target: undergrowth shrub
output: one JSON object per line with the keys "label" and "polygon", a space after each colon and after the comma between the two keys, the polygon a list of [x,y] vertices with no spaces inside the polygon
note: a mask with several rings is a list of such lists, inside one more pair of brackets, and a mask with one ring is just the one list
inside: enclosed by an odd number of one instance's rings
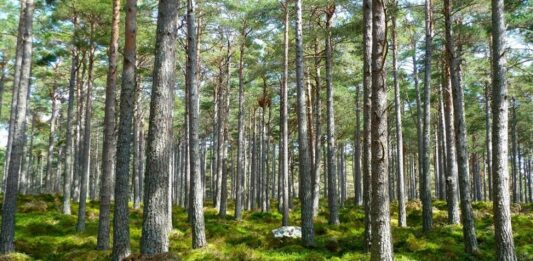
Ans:
{"label": "undergrowth shrub", "polygon": [[25,202],[21,207],[20,205],[19,211],[22,213],[36,212],[41,213],[46,212],[48,208],[48,206],[46,202],[41,200],[32,200],[27,202]]}

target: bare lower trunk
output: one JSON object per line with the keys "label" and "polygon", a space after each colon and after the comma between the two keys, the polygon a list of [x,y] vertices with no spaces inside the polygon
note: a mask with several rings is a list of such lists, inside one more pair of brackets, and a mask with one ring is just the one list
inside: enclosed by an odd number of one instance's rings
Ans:
{"label": "bare lower trunk", "polygon": [[23,33],[21,42],[23,55],[20,71],[20,78],[16,102],[16,113],[14,119],[14,126],[11,134],[13,141],[6,183],[6,187],[2,209],[2,222],[0,234],[0,253],[5,254],[15,251],[14,239],[15,235],[15,223],[16,201],[18,178],[26,137],[25,133],[26,129],[26,117],[30,85],[32,49],[32,29],[34,5],[32,0],[21,1],[21,6],[24,10],[20,19],[24,19],[23,25],[24,25]]}
{"label": "bare lower trunk", "polygon": [[492,39],[493,37],[492,52],[492,113],[493,117],[492,126],[492,142],[493,153],[492,157],[493,199],[494,221],[496,245],[496,256],[498,260],[505,261],[512,261],[516,260],[512,231],[508,179],[509,175],[508,170],[508,88],[506,84],[505,69],[506,60],[505,53],[505,41],[504,0],[492,0]]}
{"label": "bare lower trunk", "polygon": [[371,114],[372,76],[371,65],[372,43],[372,0],[363,0],[363,16],[364,28],[363,43],[364,49],[363,58],[364,62],[363,67],[363,129],[362,164],[363,182],[363,200],[365,215],[364,224],[365,222],[364,245],[364,249],[366,252],[370,251],[371,243],[371,200],[372,196],[371,175],[370,165],[371,163],[371,135],[370,131],[371,127]]}
{"label": "bare lower trunk", "polygon": [[[45,185],[44,192],[50,193],[52,189],[52,172],[53,174],[52,165],[53,157],[55,145],[55,136],[57,119],[59,115],[59,110],[58,106],[59,100],[59,95],[57,92],[57,87],[55,82],[50,93],[52,104],[50,123],[50,132],[48,140],[48,145],[46,162],[46,166]],[[1,108],[1,102],[0,105]]]}
{"label": "bare lower trunk", "polygon": [[326,17],[326,28],[327,32],[326,41],[326,77],[327,99],[327,152],[328,174],[328,198],[329,216],[328,223],[332,225],[339,224],[339,220],[337,204],[337,166],[335,158],[336,153],[335,132],[335,127],[333,101],[333,82],[332,72],[333,68],[332,61],[331,30],[331,20],[335,11],[335,6],[328,6]]}
{"label": "bare lower trunk", "polygon": [[187,0],[187,41],[188,45],[187,62],[187,87],[189,91],[189,97],[187,97],[189,101],[189,125],[190,129],[189,136],[189,155],[190,159],[189,161],[191,174],[190,185],[191,218],[192,234],[192,248],[200,248],[207,245],[205,233],[203,206],[203,194],[200,170],[198,133],[199,117],[199,98],[198,87],[196,81],[196,70],[197,54],[196,49],[195,0]]}
{"label": "bare lower trunk", "polygon": [[422,203],[422,209],[423,231],[427,233],[431,231],[433,222],[432,215],[431,187],[430,164],[430,106],[431,72],[432,46],[433,29],[432,22],[432,5],[431,0],[426,0],[425,5],[425,28],[426,32],[425,49],[424,95],[424,107],[422,139],[422,147],[420,175],[420,196]]}
{"label": "bare lower trunk", "polygon": [[284,28],[284,56],[283,61],[284,63],[283,80],[280,90],[281,103],[280,107],[280,140],[281,138],[280,147],[280,181],[282,189],[282,198],[283,202],[282,211],[283,213],[282,226],[289,226],[289,173],[288,142],[288,93],[287,89],[288,81],[289,36],[289,17],[288,0],[287,1],[283,4],[285,13]]}
{"label": "bare lower trunk", "polygon": [[136,24],[137,0],[126,0],[126,7],[124,58],[123,63],[122,82],[120,98],[120,118],[118,127],[117,144],[117,149],[115,179],[115,203],[113,225],[113,239],[112,260],[121,260],[130,254],[129,212],[128,205],[129,193],[130,169],[132,140],[134,105],[135,101],[134,96],[136,84]]}
{"label": "bare lower trunk", "polygon": [[454,119],[456,138],[457,161],[459,182],[461,215],[463,226],[463,231],[466,253],[473,253],[477,252],[477,241],[475,231],[475,227],[471,202],[469,173],[467,149],[466,132],[466,127],[464,111],[464,91],[461,83],[460,48],[456,49],[455,42],[452,33],[452,26],[453,18],[451,15],[452,8],[449,0],[445,0],[444,4],[444,8],[446,28],[446,54],[448,65],[450,69],[453,97]]}
{"label": "bare lower trunk", "polygon": [[116,140],[115,133],[115,98],[117,61],[120,15],[120,0],[113,0],[112,23],[112,29],[109,49],[108,52],[108,61],[109,65],[106,82],[106,94],[104,120],[104,131],[102,153],[102,171],[100,187],[100,206],[97,243],[96,248],[101,250],[109,248],[110,222],[111,187],[115,161]]}
{"label": "bare lower trunk", "polygon": [[371,137],[372,159],[371,163],[372,175],[372,235],[371,260],[394,260],[393,254],[390,221],[389,196],[388,183],[389,183],[388,172],[387,115],[387,89],[385,81],[385,64],[386,34],[385,11],[384,1],[379,0],[372,0],[372,18],[373,24],[372,37],[373,41],[372,46],[372,125]]}
{"label": "bare lower trunk", "polygon": [[[83,127],[84,132],[82,145],[80,151],[81,168],[80,179],[80,190],[78,214],[78,220],[76,230],[80,232],[85,230],[85,225],[86,203],[88,187],[87,183],[89,178],[91,134],[92,99],[93,72],[94,60],[94,53],[95,49],[91,46],[89,57],[88,74],[86,97],[85,111],[84,128]],[[91,26],[91,38],[92,36],[92,24]]]}
{"label": "bare lower trunk", "polygon": [[456,153],[455,130],[454,121],[453,123],[454,116],[452,91],[449,66],[446,65],[443,72],[445,76],[442,88],[442,94],[444,101],[444,110],[446,133],[446,161],[447,159],[446,168],[446,196],[448,212],[448,223],[453,224],[459,224],[460,222],[458,199],[458,174]]}
{"label": "bare lower trunk", "polygon": [[406,211],[404,189],[404,173],[403,168],[404,164],[403,153],[403,146],[402,123],[401,110],[402,106],[400,96],[400,89],[397,72],[397,46],[396,15],[392,15],[392,46],[394,91],[396,126],[396,149],[397,171],[397,179],[398,212],[398,223],[400,227],[404,227],[407,225],[406,220]]}
{"label": "bare lower trunk", "polygon": [[362,180],[361,165],[361,150],[360,117],[360,95],[361,91],[359,87],[356,90],[356,118],[354,144],[353,166],[354,178],[354,183],[355,203],[357,206],[361,206],[363,202]]}
{"label": "bare lower trunk", "polygon": [[304,246],[310,246],[314,245],[313,211],[312,190],[312,183],[310,157],[311,157],[308,143],[307,120],[305,105],[304,65],[302,26],[302,5],[301,0],[296,0],[296,76],[298,104],[298,122],[299,174],[301,186],[300,197],[302,212],[301,216],[302,230],[302,238]]}
{"label": "bare lower trunk", "polygon": [[176,22],[178,10],[178,3],[174,0],[160,0],[158,8],[159,12],[157,26],[154,67],[152,96],[150,106],[149,132],[147,142],[147,156],[146,163],[143,220],[141,243],[141,253],[145,255],[152,255],[167,252],[169,247],[167,213],[168,193],[167,185],[169,174],[168,164],[172,148],[170,143],[172,124],[172,112],[174,103],[175,69],[175,45],[177,37]]}

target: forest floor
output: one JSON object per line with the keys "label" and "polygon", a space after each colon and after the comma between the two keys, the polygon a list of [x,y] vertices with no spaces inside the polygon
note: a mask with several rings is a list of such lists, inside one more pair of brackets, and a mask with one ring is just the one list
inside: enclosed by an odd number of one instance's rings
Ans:
{"label": "forest floor", "polygon": [[[340,225],[334,226],[327,225],[327,211],[324,203],[315,222],[316,248],[308,249],[300,245],[298,240],[281,240],[272,238],[271,230],[280,227],[282,215],[275,211],[269,213],[245,212],[241,222],[233,221],[229,213],[226,219],[218,218],[214,209],[208,206],[205,213],[208,247],[198,250],[191,250],[191,229],[187,222],[187,214],[183,208],[173,208],[173,229],[170,236],[170,254],[180,260],[353,260],[369,260],[369,255],[363,252],[364,214],[362,209],[349,204],[340,209]],[[77,205],[72,205],[73,215],[64,215],[60,213],[61,197],[52,195],[20,196],[18,200],[18,211],[16,217],[16,249],[18,253],[7,256],[0,256],[0,260],[70,260],[107,260],[110,251],[95,251],[98,222],[98,202],[89,202],[87,210],[88,220],[85,233],[75,232]],[[420,203],[414,201],[407,204],[408,228],[398,228],[396,217],[396,207],[392,205],[392,231],[395,256],[397,260],[494,260],[495,245],[492,222],[492,202],[476,202],[474,205],[477,233],[480,251],[475,257],[464,254],[461,225],[446,225],[446,205],[444,201],[433,201],[434,230],[425,236],[421,230],[421,210]],[[533,260],[533,205],[512,205],[512,220],[516,250],[519,260]],[[130,209],[131,248],[133,253],[139,253],[142,221],[142,210]],[[299,210],[291,212],[290,221],[296,226],[299,222]]]}

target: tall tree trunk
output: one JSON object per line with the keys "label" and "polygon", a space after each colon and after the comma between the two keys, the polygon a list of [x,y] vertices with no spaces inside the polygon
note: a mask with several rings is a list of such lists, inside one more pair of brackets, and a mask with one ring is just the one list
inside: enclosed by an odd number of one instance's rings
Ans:
{"label": "tall tree trunk", "polygon": [[195,11],[196,5],[194,0],[187,0],[187,45],[187,87],[189,91],[188,95],[189,105],[189,124],[190,128],[189,135],[189,159],[191,175],[190,184],[190,190],[192,237],[192,248],[200,248],[206,246],[206,242],[203,207],[203,194],[201,177],[200,172],[198,132],[199,118],[199,98],[198,87],[196,81],[196,62],[197,64]]}
{"label": "tall tree trunk", "polygon": [[337,169],[335,157],[336,153],[335,134],[334,107],[333,109],[333,78],[332,73],[333,67],[332,62],[331,29],[331,20],[335,11],[335,5],[331,5],[327,7],[326,18],[326,78],[327,100],[327,144],[328,182],[328,202],[329,214],[328,223],[331,225],[335,225],[339,224],[339,217],[337,203]]}
{"label": "tall tree trunk", "polygon": [[371,151],[372,159],[371,163],[372,175],[372,233],[371,260],[394,260],[393,254],[391,233],[388,179],[387,132],[387,89],[385,81],[385,68],[386,32],[385,11],[384,2],[381,0],[372,0],[372,19],[373,23],[372,36],[373,41],[372,46],[372,112]]}
{"label": "tall tree trunk", "polygon": [[[144,117],[142,99],[142,89],[141,78],[137,75],[134,98],[134,125],[133,156],[134,161],[133,168],[133,175],[132,179],[133,191],[133,204],[135,209],[139,209],[141,204],[142,184],[143,160],[144,150],[142,144],[144,139],[143,130],[143,119]],[[179,151],[179,145],[178,148]]]}
{"label": "tall tree trunk", "polygon": [[320,97],[321,87],[320,64],[320,60],[318,46],[318,39],[315,42],[315,59],[314,57],[315,65],[315,87],[314,106],[313,104],[314,112],[315,135],[314,139],[315,145],[314,143],[313,178],[313,215],[315,218],[318,214],[320,194],[320,178],[322,146],[321,139],[322,139],[321,130],[321,101]]}
{"label": "tall tree trunk", "polygon": [[452,24],[453,20],[452,13],[452,8],[449,0],[444,0],[444,6],[446,41],[446,56],[448,64],[450,68],[453,98],[454,120],[456,139],[457,161],[459,182],[461,215],[463,226],[463,230],[465,249],[467,253],[473,253],[477,252],[477,241],[475,231],[475,227],[471,203],[470,186],[467,149],[466,146],[466,127],[464,111],[464,91],[461,83],[460,55],[460,48],[456,51],[455,42],[452,33]]}
{"label": "tall tree trunk", "polygon": [[518,175],[519,171],[518,156],[517,134],[516,125],[517,125],[516,118],[516,102],[515,97],[511,97],[511,144],[512,154],[511,158],[512,170],[512,199],[513,203],[520,203],[520,200],[518,186]]}
{"label": "tall tree trunk", "polygon": [[506,58],[504,53],[505,49],[505,35],[504,4],[504,0],[492,0],[492,92],[492,113],[493,117],[492,126],[492,142],[493,153],[492,157],[493,201],[494,221],[496,245],[496,256],[498,260],[513,261],[517,259],[515,253],[512,231],[509,192],[508,174],[508,90],[505,73]]}
{"label": "tall tree trunk", "polygon": [[13,82],[12,87],[12,97],[10,109],[10,113],[8,133],[8,139],[6,147],[3,176],[3,186],[2,188],[4,192],[6,191],[7,181],[7,175],[9,168],[11,153],[15,123],[16,115],[16,110],[18,95],[18,91],[20,84],[20,77],[22,69],[23,57],[24,53],[23,50],[24,46],[23,41],[25,25],[26,4],[26,0],[20,0],[20,11],[19,18],[18,31],[16,45],[16,51],[15,58]]}
{"label": "tall tree trunk", "polygon": [[133,137],[132,133],[133,129],[133,119],[135,99],[134,97],[136,86],[136,35],[137,25],[136,21],[137,5],[137,0],[126,0],[126,12],[124,38],[124,54],[121,91],[120,98],[120,106],[119,110],[120,116],[118,128],[115,180],[115,201],[113,225],[113,239],[112,260],[121,260],[130,254],[129,213],[128,205],[130,172],[131,148]]}
{"label": "tall tree trunk", "polygon": [[[64,163],[65,167],[64,177],[63,184],[63,196],[62,213],[66,215],[71,215],[71,208],[70,204],[71,196],[71,191],[73,172],[73,155],[74,157],[73,139],[74,139],[72,131],[73,127],[73,113],[74,109],[75,87],[77,79],[77,75],[79,54],[76,47],[72,46],[72,58],[70,72],[68,104],[67,112],[66,135]],[[76,27],[76,19],[74,19],[74,24]]]}
{"label": "tall tree trunk", "polygon": [[236,189],[235,214],[235,219],[239,221],[242,219],[242,206],[243,188],[243,184],[241,184],[241,180],[244,175],[244,140],[245,142],[244,133],[244,66],[244,57],[246,45],[247,29],[245,20],[243,26],[241,30],[241,39],[239,65],[239,106],[238,125],[237,166]]}
{"label": "tall tree trunk", "polygon": [[[404,178],[403,140],[402,129],[401,108],[402,106],[400,96],[400,88],[398,80],[397,65],[397,37],[396,14],[392,15],[392,44],[393,74],[394,88],[396,125],[396,149],[397,171],[397,176],[398,216],[398,223],[400,227],[404,227],[407,225],[406,220],[406,212],[404,186]],[[394,1],[394,9],[397,10],[397,3]]]}
{"label": "tall tree trunk", "polygon": [[492,147],[491,124],[491,115],[490,108],[491,104],[490,97],[490,90],[488,84],[485,87],[485,123],[486,131],[485,135],[486,141],[485,143],[486,147],[486,162],[485,160],[486,168],[486,173],[485,173],[488,177],[488,191],[489,199],[492,200]]}
{"label": "tall tree trunk", "polygon": [[176,52],[175,45],[177,38],[176,22],[178,11],[178,2],[174,0],[160,0],[158,8],[159,12],[157,24],[153,83],[150,107],[149,130],[147,142],[147,156],[146,163],[143,220],[141,243],[141,254],[146,255],[152,255],[168,251],[169,242],[168,238],[169,234],[167,220],[167,205],[168,192],[167,185],[169,174],[168,164],[172,148],[170,143],[172,124],[172,112],[174,103],[175,69],[175,56]]}
{"label": "tall tree trunk", "polygon": [[302,239],[305,246],[310,246],[314,245],[313,211],[312,188],[311,166],[308,134],[307,125],[307,118],[305,104],[304,66],[302,26],[302,0],[296,0],[296,72],[297,98],[298,109],[297,107],[298,121],[299,175],[301,185],[300,198],[302,211],[301,215],[302,231]]}
{"label": "tall tree trunk", "polygon": [[282,198],[283,204],[282,211],[283,215],[282,222],[283,227],[289,225],[289,170],[288,143],[288,78],[288,70],[289,48],[289,0],[286,0],[283,5],[285,13],[284,24],[284,51],[283,62],[284,64],[282,84],[280,90],[280,95],[281,99],[280,103],[280,154],[280,178],[282,190]]}
{"label": "tall tree trunk", "polygon": [[110,220],[111,189],[114,169],[116,149],[115,124],[115,100],[117,60],[120,16],[120,0],[113,0],[111,36],[108,53],[108,59],[109,67],[107,72],[106,85],[105,111],[104,114],[104,132],[102,152],[102,171],[100,187],[100,205],[98,229],[97,244],[96,248],[101,250],[109,248]]}
{"label": "tall tree trunk", "polygon": [[443,87],[444,81],[443,81],[440,88],[439,93],[439,111],[438,118],[439,116],[437,132],[439,143],[435,146],[438,146],[438,152],[439,154],[438,161],[440,171],[439,180],[440,184],[439,189],[440,196],[442,200],[446,200],[446,189],[447,157],[446,151],[447,147],[446,136],[447,136],[446,129],[445,117],[444,106],[444,98]]}
{"label": "tall tree trunk", "polygon": [[430,170],[430,135],[430,106],[431,72],[432,48],[433,27],[432,22],[432,4],[431,0],[425,0],[425,28],[426,32],[425,49],[424,96],[424,105],[422,145],[421,163],[420,180],[420,195],[422,203],[422,209],[423,231],[427,233],[431,231],[433,222],[432,215],[431,189],[430,185],[431,181]]}
{"label": "tall tree trunk", "polygon": [[13,140],[6,183],[6,187],[2,209],[2,222],[0,234],[0,253],[4,254],[9,253],[14,251],[15,222],[16,202],[18,178],[26,136],[25,134],[26,128],[26,122],[27,104],[30,87],[30,82],[32,54],[32,29],[34,5],[33,0],[21,1],[21,7],[24,9],[23,16],[19,17],[25,21],[21,23],[24,26],[21,44],[23,57],[20,69],[20,77],[17,96],[16,111],[12,136]]}
{"label": "tall tree trunk", "polygon": [[361,150],[360,117],[360,94],[361,92],[360,87],[357,87],[356,92],[355,98],[356,108],[356,118],[354,142],[353,168],[354,176],[354,183],[355,203],[357,206],[361,206],[363,202],[362,182],[361,169]]}
{"label": "tall tree trunk", "polygon": [[372,89],[372,73],[371,66],[372,44],[372,0],[363,0],[363,21],[364,25],[363,42],[364,49],[363,56],[363,131],[362,162],[363,184],[363,200],[365,216],[364,221],[365,225],[364,240],[364,248],[365,252],[370,251],[371,243],[371,200],[372,196],[371,175],[370,165],[371,163],[371,109],[372,105],[371,101]]}
{"label": "tall tree trunk", "polygon": [[447,159],[446,168],[446,196],[448,211],[448,223],[453,224],[459,224],[460,222],[458,199],[458,192],[457,183],[458,175],[455,136],[454,115],[452,91],[450,72],[449,64],[445,64],[443,74],[444,74],[444,78],[441,91],[444,102],[444,110],[446,133],[446,161]]}
{"label": "tall tree trunk", "polygon": [[3,101],[4,94],[5,90],[5,76],[6,78],[5,68],[8,59],[6,55],[4,55],[2,60],[0,62],[0,118],[1,116],[1,112]]}
{"label": "tall tree trunk", "polygon": [[[78,214],[78,219],[76,229],[79,233],[85,230],[85,225],[86,203],[88,187],[88,182],[90,167],[90,156],[91,134],[92,101],[93,72],[94,64],[94,56],[95,48],[92,42],[91,43],[88,65],[88,74],[86,96],[84,127],[83,130],[84,132],[80,155],[81,164],[80,183],[80,192]],[[93,29],[93,25],[91,25],[90,33],[92,39]]]}
{"label": "tall tree trunk", "polygon": [[55,145],[56,126],[59,113],[59,105],[58,107],[59,99],[59,95],[57,87],[57,83],[54,81],[52,89],[50,92],[50,97],[52,101],[52,105],[50,121],[50,132],[48,140],[48,144],[46,164],[46,170],[47,168],[45,179],[45,192],[49,194],[52,190],[52,164]]}

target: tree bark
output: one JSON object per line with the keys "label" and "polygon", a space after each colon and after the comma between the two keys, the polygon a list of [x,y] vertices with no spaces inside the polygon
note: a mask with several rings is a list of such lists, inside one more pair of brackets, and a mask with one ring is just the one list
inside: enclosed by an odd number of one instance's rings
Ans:
{"label": "tree bark", "polygon": [[307,118],[305,104],[304,66],[303,47],[302,24],[302,0],[296,0],[296,72],[297,98],[298,109],[297,107],[298,121],[299,175],[301,185],[300,198],[302,211],[301,215],[302,231],[302,238],[304,246],[314,246],[314,240],[313,215],[312,184],[309,143],[307,125]]}
{"label": "tree bark", "polygon": [[[73,123],[73,118],[75,87],[77,79],[77,75],[79,54],[75,47],[73,45],[72,54],[72,58],[70,72],[68,105],[67,112],[66,135],[64,163],[65,167],[63,186],[63,196],[62,213],[66,215],[71,215],[71,206],[70,206],[73,169],[74,168],[73,163],[73,137],[72,133]],[[76,21],[74,24],[76,25]]]}
{"label": "tree bark", "polygon": [[[78,220],[76,228],[79,233],[85,230],[85,225],[86,203],[88,187],[87,181],[88,182],[90,167],[90,156],[91,134],[92,101],[93,74],[95,45],[94,47],[91,39],[91,46],[89,52],[88,76],[87,83],[86,97],[84,126],[83,130],[84,132],[80,155],[81,164],[80,183],[80,192],[78,214]],[[91,38],[93,33],[93,25],[91,25]]]}
{"label": "tree bark", "polygon": [[283,64],[284,64],[282,84],[280,90],[280,95],[281,99],[280,104],[280,147],[280,172],[282,191],[282,200],[283,204],[282,209],[283,211],[282,226],[289,226],[289,171],[288,142],[288,75],[289,44],[289,0],[286,0],[283,5],[285,13],[284,24],[284,49]]}
{"label": "tree bark", "polygon": [[385,68],[386,32],[385,11],[384,2],[381,0],[372,0],[372,20],[373,24],[372,35],[372,111],[371,151],[372,159],[371,163],[372,177],[372,233],[371,260],[393,260],[392,240],[391,235],[388,182],[389,184],[388,171],[387,117],[387,89],[385,81]]}
{"label": "tree bark", "polygon": [[446,39],[446,56],[448,65],[450,68],[451,81],[453,97],[454,119],[455,128],[458,172],[459,181],[460,197],[461,217],[463,225],[463,230],[465,249],[467,253],[473,253],[477,252],[477,241],[475,231],[475,227],[471,203],[470,186],[468,159],[466,144],[466,127],[464,111],[464,92],[461,82],[460,59],[459,61],[460,49],[456,50],[455,42],[452,33],[452,24],[453,20],[452,13],[452,8],[449,0],[444,0],[444,8]]}
{"label": "tree bark", "polygon": [[515,97],[511,97],[511,145],[512,153],[511,151],[512,177],[512,185],[511,183],[512,191],[512,199],[513,203],[520,203],[520,192],[518,188],[519,179],[518,175],[519,171],[518,156],[517,132],[516,127],[517,124],[516,119],[516,102]]}
{"label": "tree bark", "polygon": [[244,133],[244,66],[244,57],[246,45],[247,35],[246,19],[241,30],[241,39],[239,65],[239,102],[238,129],[237,162],[236,192],[235,211],[235,219],[239,221],[242,219],[242,206],[243,188],[243,184],[241,184],[241,180],[244,175],[244,140],[245,142]]}
{"label": "tree bark", "polygon": [[332,73],[333,67],[332,62],[331,29],[331,20],[335,11],[335,6],[332,5],[327,7],[326,18],[326,39],[325,43],[326,47],[326,77],[327,99],[327,140],[328,184],[328,202],[329,214],[328,223],[331,225],[335,225],[339,224],[339,217],[337,203],[337,169],[336,160],[335,126],[333,102],[333,78]]}
{"label": "tree bark", "polygon": [[508,179],[509,175],[508,170],[508,88],[506,83],[505,68],[506,63],[505,50],[505,35],[504,4],[504,0],[492,0],[492,73],[492,113],[493,117],[492,126],[492,142],[493,153],[492,157],[493,193],[493,201],[494,221],[496,245],[496,256],[498,260],[513,261],[517,259],[515,253],[512,231]]}
{"label": "tree bark", "polygon": [[[397,176],[398,215],[398,224],[401,228],[407,226],[406,219],[405,192],[404,194],[404,176],[403,142],[402,127],[401,108],[402,106],[400,96],[400,88],[398,80],[397,63],[397,38],[396,13],[391,17],[392,21],[392,63],[394,87],[395,107],[396,125],[396,144]],[[394,2],[394,9],[397,10],[396,2]]]}
{"label": "tree bark", "polygon": [[458,199],[458,192],[457,183],[458,175],[455,136],[456,138],[454,122],[453,123],[454,115],[453,102],[451,81],[449,64],[444,65],[444,81],[442,87],[442,94],[444,102],[444,110],[446,133],[446,161],[447,159],[446,168],[446,196],[448,211],[448,223],[453,224],[459,224],[460,222]]}
{"label": "tree bark", "polygon": [[20,77],[16,101],[14,124],[12,131],[13,140],[6,183],[6,187],[2,209],[2,222],[0,234],[0,253],[5,254],[15,251],[14,239],[15,233],[15,219],[16,205],[17,187],[20,169],[26,137],[25,133],[26,129],[26,116],[30,86],[30,82],[32,55],[32,29],[34,5],[33,0],[21,1],[21,6],[24,10],[20,18],[25,21],[20,23],[24,25],[23,29],[18,33],[23,32],[20,44],[22,44],[22,58],[20,70]]}
{"label": "tree bark", "polygon": [[425,48],[424,96],[422,143],[421,165],[420,178],[420,195],[422,203],[422,209],[423,231],[427,233],[431,231],[433,222],[432,215],[431,187],[430,186],[431,181],[430,170],[430,135],[430,106],[431,72],[432,46],[433,29],[432,20],[432,5],[431,0],[425,0],[425,29],[426,33]]}
{"label": "tree bark", "polygon": [[372,105],[371,101],[372,89],[372,73],[371,66],[372,44],[372,0],[363,0],[363,21],[364,25],[363,42],[364,49],[363,56],[363,141],[362,162],[363,184],[363,200],[365,215],[364,221],[365,225],[364,240],[364,248],[365,252],[370,251],[371,245],[371,200],[372,196],[371,173],[370,167],[371,161],[371,111]]}
{"label": "tree bark", "polygon": [[115,98],[117,61],[120,15],[120,0],[113,0],[111,36],[108,54],[108,59],[109,67],[107,72],[106,85],[106,93],[104,119],[104,132],[102,152],[102,171],[100,187],[100,207],[98,229],[97,244],[96,248],[100,250],[109,248],[110,220],[111,188],[115,161],[116,146],[115,127]]}
{"label": "tree bark", "polygon": [[313,215],[314,217],[318,216],[320,193],[320,178],[322,146],[321,139],[322,141],[321,126],[321,103],[320,94],[322,86],[321,87],[320,64],[320,60],[318,46],[318,40],[315,40],[315,56],[314,60],[315,64],[315,87],[314,106],[313,104],[314,112],[314,122],[315,132],[314,143],[313,178]]}
{"label": "tree bark", "polygon": [[360,116],[360,87],[357,87],[356,92],[355,98],[356,108],[356,118],[354,142],[353,168],[354,176],[354,182],[355,204],[360,207],[363,203],[362,179],[361,166],[361,149]]}
{"label": "tree bark", "polygon": [[490,97],[490,90],[488,84],[485,87],[485,123],[486,131],[485,135],[486,141],[485,143],[486,147],[486,162],[485,160],[486,168],[486,173],[485,173],[488,177],[488,190],[489,200],[492,200],[492,147],[491,124],[491,115],[490,108],[491,104]]}
{"label": "tree bark", "polygon": [[168,192],[167,185],[169,174],[168,164],[172,148],[170,143],[172,124],[172,112],[174,103],[175,69],[175,61],[177,33],[177,26],[178,2],[174,0],[160,0],[158,7],[159,12],[157,24],[153,83],[150,107],[149,130],[147,142],[147,151],[144,198],[143,221],[141,241],[141,254],[146,255],[152,255],[167,252],[169,244],[168,237],[169,233],[168,229],[167,214]]}
{"label": "tree bark", "polygon": [[187,0],[187,42],[188,46],[187,53],[187,87],[189,91],[188,95],[189,105],[189,125],[190,129],[189,134],[189,159],[191,175],[190,184],[191,219],[192,231],[192,248],[200,248],[207,245],[205,234],[204,216],[203,209],[203,194],[200,170],[198,133],[199,117],[199,98],[198,87],[196,81],[196,64],[197,62],[195,12],[196,5],[194,0]]}
{"label": "tree bark", "polygon": [[136,21],[137,5],[137,0],[127,0],[125,8],[126,12],[124,38],[124,54],[120,100],[120,116],[117,139],[115,182],[115,201],[113,225],[113,247],[111,256],[113,260],[121,260],[130,254],[129,213],[128,205],[129,197],[130,164],[132,151],[131,147],[133,139],[133,119],[135,98],[134,97],[136,85],[136,35],[137,25]]}
{"label": "tree bark", "polygon": [[[57,83],[54,79],[54,83],[50,92],[50,97],[52,102],[51,115],[49,123],[50,127],[50,132],[48,140],[48,144],[46,164],[46,170],[47,168],[45,179],[45,192],[49,194],[52,190],[52,164],[55,145],[56,125],[58,120],[59,112],[59,95],[57,85]],[[0,105],[1,108],[1,102]]]}

